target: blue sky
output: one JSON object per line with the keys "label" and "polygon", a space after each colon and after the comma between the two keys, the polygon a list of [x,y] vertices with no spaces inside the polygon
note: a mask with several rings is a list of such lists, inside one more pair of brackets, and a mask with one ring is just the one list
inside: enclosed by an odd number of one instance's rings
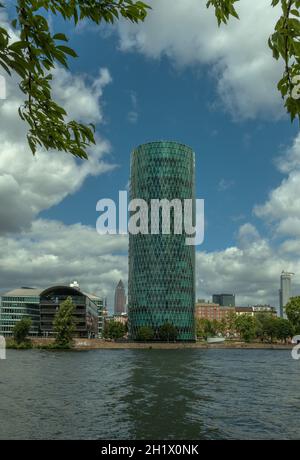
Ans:
{"label": "blue sky", "polygon": [[[195,0],[180,0],[169,9],[170,0],[152,0],[153,9],[145,23],[137,26],[122,22],[114,27],[95,27],[85,23],[75,30],[73,25],[54,20],[51,25],[55,31],[65,31],[70,38],[70,45],[77,50],[79,58],[70,62],[69,72],[58,71],[54,80],[54,91],[61,103],[70,108],[70,113],[85,122],[96,121],[99,149],[87,166],[61,155],[41,152],[32,160],[24,142],[24,129],[9,111],[14,101],[19,101],[21,97],[13,83],[9,81],[9,97],[0,107],[4,122],[2,133],[2,167],[0,158],[0,187],[3,179],[2,221],[8,222],[0,240],[3,250],[3,288],[26,284],[40,285],[77,278],[90,290],[103,293],[111,298],[114,285],[120,277],[127,279],[127,240],[103,240],[95,233],[96,203],[101,198],[117,199],[118,191],[125,189],[129,178],[130,152],[136,145],[153,140],[170,139],[190,145],[196,153],[197,198],[205,198],[206,229],[204,244],[197,249],[197,294],[207,298],[215,291],[235,291],[241,304],[264,302],[276,303],[279,276],[282,268],[297,272],[297,254],[300,249],[300,208],[297,190],[300,155],[297,123],[291,124],[276,87],[283,65],[274,61],[265,43],[278,15],[278,10],[270,8],[268,0],[246,0],[239,5],[241,21],[232,20],[229,25],[218,30],[213,13]],[[18,156],[19,170],[12,170],[8,164],[17,151],[27,155],[25,173],[21,174],[24,157]],[[48,261],[50,268],[41,274],[39,259]],[[15,262],[6,251],[7,246],[16,249]],[[89,238],[97,248],[86,247]]]}
{"label": "blue sky", "polygon": [[[99,130],[112,143],[112,160],[119,166],[101,178],[89,178],[77,193],[69,197],[58,205],[43,213],[43,217],[58,219],[68,224],[79,222],[94,226],[96,216],[95,205],[99,198],[110,197],[117,200],[119,190],[124,190],[129,179],[130,153],[133,147],[145,142],[163,139],[175,140],[190,145],[196,153],[196,171],[197,197],[206,199],[206,232],[203,250],[222,250],[235,242],[237,223],[252,222],[264,233],[266,228],[253,215],[253,206],[266,200],[269,192],[281,181],[282,176],[276,168],[274,161],[286,146],[290,145],[298,130],[297,123],[291,124],[287,115],[280,120],[270,120],[258,118],[250,120],[237,120],[219,104],[215,80],[208,65],[200,69],[190,66],[181,69],[165,56],[154,60],[133,52],[121,52],[119,45],[119,36],[112,30],[100,30],[86,27],[79,33],[59,22],[56,30],[65,29],[71,38],[70,45],[78,52],[79,58],[71,63],[70,71],[95,77],[100,67],[108,68],[112,77],[112,83],[106,88],[103,100],[105,122]],[[136,113],[136,120],[130,120],[130,112]]]}

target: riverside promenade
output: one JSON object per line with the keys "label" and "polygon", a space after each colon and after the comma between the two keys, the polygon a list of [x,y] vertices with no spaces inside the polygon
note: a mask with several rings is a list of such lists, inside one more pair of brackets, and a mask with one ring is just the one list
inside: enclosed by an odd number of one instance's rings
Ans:
{"label": "riverside promenade", "polygon": [[[100,339],[85,339],[75,338],[73,344],[73,349],[78,350],[113,349],[277,349],[281,350],[286,349],[292,349],[292,344],[274,344],[255,342],[249,343],[234,341],[226,341],[222,343],[209,344],[205,342],[186,343],[180,342],[171,343],[161,342],[118,342]],[[43,338],[34,338],[32,341],[33,346],[39,347],[48,344],[53,343],[55,339]]]}

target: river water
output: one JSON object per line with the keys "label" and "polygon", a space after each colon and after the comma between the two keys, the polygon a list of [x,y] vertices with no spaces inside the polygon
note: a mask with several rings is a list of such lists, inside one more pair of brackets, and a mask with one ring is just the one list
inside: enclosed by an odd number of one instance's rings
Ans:
{"label": "river water", "polygon": [[0,439],[195,439],[300,439],[300,361],[293,360],[288,350],[198,350],[101,350],[78,352],[54,352],[34,350],[17,351],[8,349],[7,360],[0,360]]}

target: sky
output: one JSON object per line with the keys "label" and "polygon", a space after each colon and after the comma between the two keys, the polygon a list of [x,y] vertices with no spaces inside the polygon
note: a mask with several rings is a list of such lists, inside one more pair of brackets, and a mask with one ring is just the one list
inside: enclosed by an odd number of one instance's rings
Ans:
{"label": "sky", "polygon": [[[64,153],[39,151],[33,158],[26,143],[26,126],[18,119],[17,110],[22,100],[15,78],[7,79],[7,98],[0,103],[0,292],[19,286],[43,287],[77,280],[85,291],[107,296],[111,308],[115,285],[122,278],[126,285],[128,273],[127,258],[128,240],[126,236],[98,235],[95,228],[97,217],[96,202],[104,197],[117,200],[119,191],[128,187],[131,150],[141,143],[162,139],[179,141],[192,147],[196,155],[196,171],[197,197],[205,200],[205,242],[196,248],[196,279],[197,297],[209,299],[214,292],[235,292],[238,305],[266,303],[278,306],[279,277],[282,270],[294,271],[293,294],[300,294],[300,147],[299,124],[290,122],[276,87],[283,70],[282,63],[274,60],[267,44],[267,40],[279,15],[279,9],[270,7],[270,0],[242,0],[237,7],[241,20],[232,19],[228,25],[218,28],[213,10],[206,10],[204,0],[151,0],[152,10],[144,23],[134,25],[124,20],[113,26],[96,26],[85,21],[77,27],[49,17],[53,31],[64,31],[70,38],[70,46],[76,50],[80,58],[70,61],[69,71],[57,66],[54,73],[53,95],[65,107],[70,117],[88,123],[96,123],[97,146],[90,149],[89,161],[79,161]],[[0,22],[8,27],[8,18],[3,12]]]}

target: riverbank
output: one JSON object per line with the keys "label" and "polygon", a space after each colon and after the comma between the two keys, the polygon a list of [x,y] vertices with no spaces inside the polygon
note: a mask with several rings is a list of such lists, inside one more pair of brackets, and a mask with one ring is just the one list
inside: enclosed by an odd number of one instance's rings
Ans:
{"label": "riverbank", "polygon": [[[187,343],[178,342],[174,343],[165,343],[155,342],[151,343],[147,342],[143,343],[133,342],[116,342],[99,339],[74,339],[73,348],[75,350],[116,349],[159,349],[157,350],[166,349],[292,349],[292,344],[277,344],[259,343],[257,342],[251,343],[228,341],[221,343],[209,344],[205,342]],[[34,338],[32,341],[33,348],[41,348],[49,346],[54,343],[54,339],[44,338]]]}

